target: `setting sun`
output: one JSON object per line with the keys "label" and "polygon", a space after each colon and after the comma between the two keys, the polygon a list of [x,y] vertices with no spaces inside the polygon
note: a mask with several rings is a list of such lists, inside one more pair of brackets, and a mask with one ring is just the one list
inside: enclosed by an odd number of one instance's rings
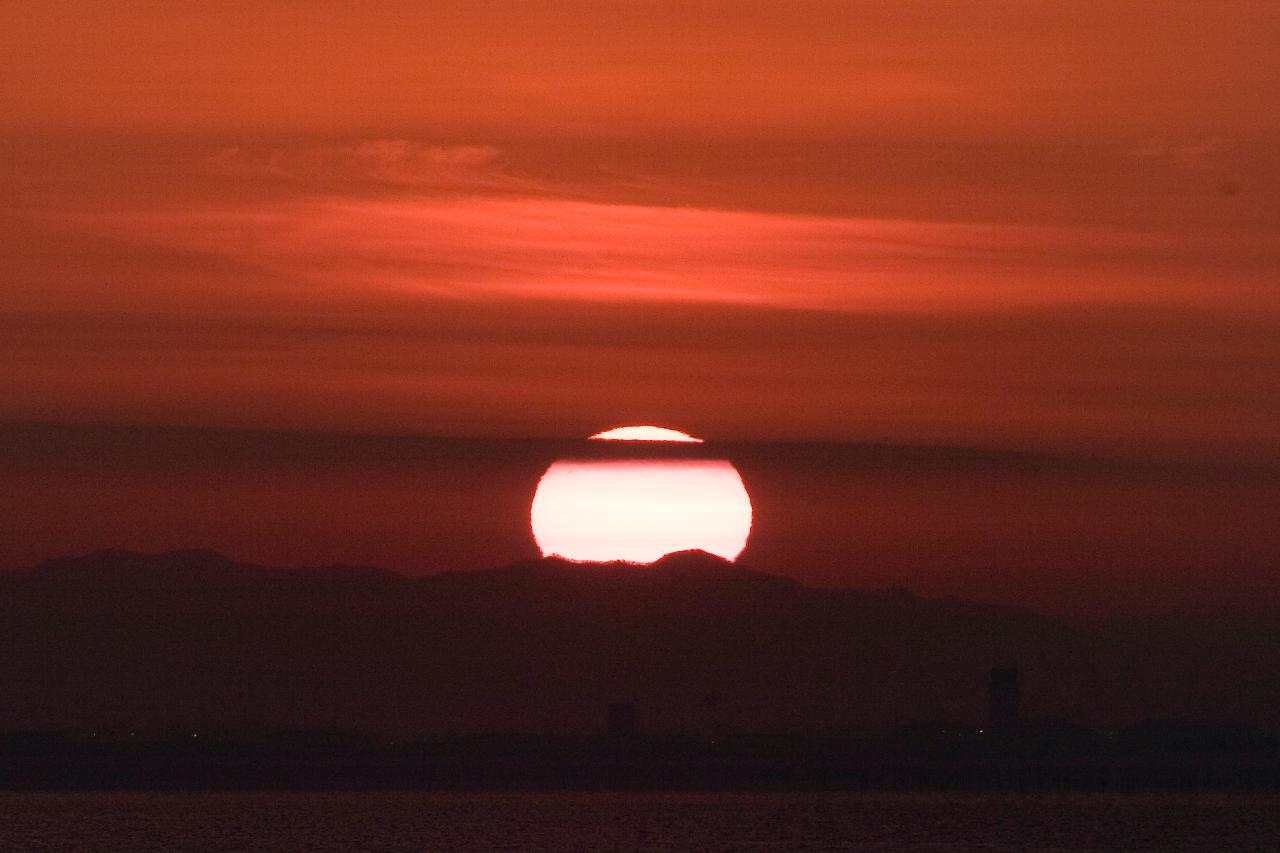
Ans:
{"label": "setting sun", "polygon": [[[543,554],[581,561],[650,563],[672,552],[698,549],[733,561],[744,549],[752,524],[752,506],[739,472],[724,459],[676,458],[628,459],[622,450],[618,459],[563,459],[550,466],[538,483],[531,509],[531,528]],[[678,431],[650,426],[617,428],[591,436],[595,440],[701,443],[699,439]]]}

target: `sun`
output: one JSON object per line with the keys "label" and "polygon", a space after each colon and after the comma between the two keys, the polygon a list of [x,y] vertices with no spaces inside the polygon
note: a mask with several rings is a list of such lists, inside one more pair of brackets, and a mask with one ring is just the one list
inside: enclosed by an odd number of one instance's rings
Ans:
{"label": "sun", "polygon": [[[619,443],[603,459],[596,453],[587,458],[558,460],[549,467],[538,484],[531,507],[531,528],[543,556],[556,556],[576,561],[650,563],[669,553],[697,549],[734,561],[745,547],[752,526],[752,505],[740,474],[728,460],[676,454],[674,445],[700,444],[702,440],[682,432],[653,426],[628,426],[597,433],[590,440]],[[642,457],[628,451],[633,442],[649,442]],[[671,458],[663,458],[660,441],[673,444]]]}
{"label": "sun", "polygon": [[628,426],[609,429],[591,436],[592,440],[631,441],[667,441],[683,443],[702,443],[702,440],[680,431],[667,428],[652,426]]}

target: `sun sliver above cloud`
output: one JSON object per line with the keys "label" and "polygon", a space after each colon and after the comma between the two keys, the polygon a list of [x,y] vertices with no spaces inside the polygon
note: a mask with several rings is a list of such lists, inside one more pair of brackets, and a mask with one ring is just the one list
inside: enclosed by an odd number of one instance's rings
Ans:
{"label": "sun sliver above cloud", "polygon": [[623,441],[664,441],[686,443],[702,443],[702,439],[694,437],[681,431],[655,426],[643,425],[612,428],[593,435],[589,438],[596,440]]}

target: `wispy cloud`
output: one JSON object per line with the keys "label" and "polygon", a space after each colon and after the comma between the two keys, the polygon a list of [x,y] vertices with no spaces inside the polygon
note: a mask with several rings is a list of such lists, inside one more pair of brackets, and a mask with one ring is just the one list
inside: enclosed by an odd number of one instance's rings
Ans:
{"label": "wispy cloud", "polygon": [[138,192],[142,166],[92,194],[47,193],[38,218],[15,206],[7,236],[9,290],[1,291],[0,415],[9,418],[473,432],[576,432],[626,420],[670,422],[721,435],[794,435],[1043,447],[1240,449],[1274,458],[1278,246],[1269,230],[1178,218],[1113,225],[1028,221],[941,221],[924,218],[778,212],[731,193],[695,206],[622,199],[608,187],[544,165],[588,159],[557,150],[527,178],[497,147],[356,142],[295,147],[252,145],[222,153],[197,176],[188,167]]}
{"label": "wispy cloud", "polygon": [[404,139],[371,139],[338,144],[297,147],[229,146],[201,159],[198,168],[211,174],[240,178],[281,180],[307,186],[376,185],[424,190],[479,190],[530,191],[536,184],[511,172],[500,148],[490,145],[437,145]]}
{"label": "wispy cloud", "polygon": [[[1248,235],[1037,226],[942,223],[598,203],[558,198],[465,193],[383,197],[328,194],[278,200],[77,215],[82,226],[122,241],[199,254],[267,274],[277,281],[315,295],[317,287],[348,293],[390,292],[447,298],[726,303],[838,311],[875,310],[914,311],[1027,307],[1081,303],[1206,303],[1249,307],[1262,270],[1277,265],[1276,248]],[[468,174],[480,158],[455,154],[441,161]],[[1224,286],[1207,291],[1195,270],[1210,271]]]}

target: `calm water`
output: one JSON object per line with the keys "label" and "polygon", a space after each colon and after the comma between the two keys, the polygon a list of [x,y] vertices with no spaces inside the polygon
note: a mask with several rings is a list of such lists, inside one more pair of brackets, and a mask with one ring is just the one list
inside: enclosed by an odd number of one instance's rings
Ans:
{"label": "calm water", "polygon": [[170,794],[132,793],[0,793],[0,849],[6,851],[298,851],[557,851],[694,851],[698,853],[765,851],[1217,851],[1280,850],[1280,795],[1124,795],[547,793],[219,793]]}

